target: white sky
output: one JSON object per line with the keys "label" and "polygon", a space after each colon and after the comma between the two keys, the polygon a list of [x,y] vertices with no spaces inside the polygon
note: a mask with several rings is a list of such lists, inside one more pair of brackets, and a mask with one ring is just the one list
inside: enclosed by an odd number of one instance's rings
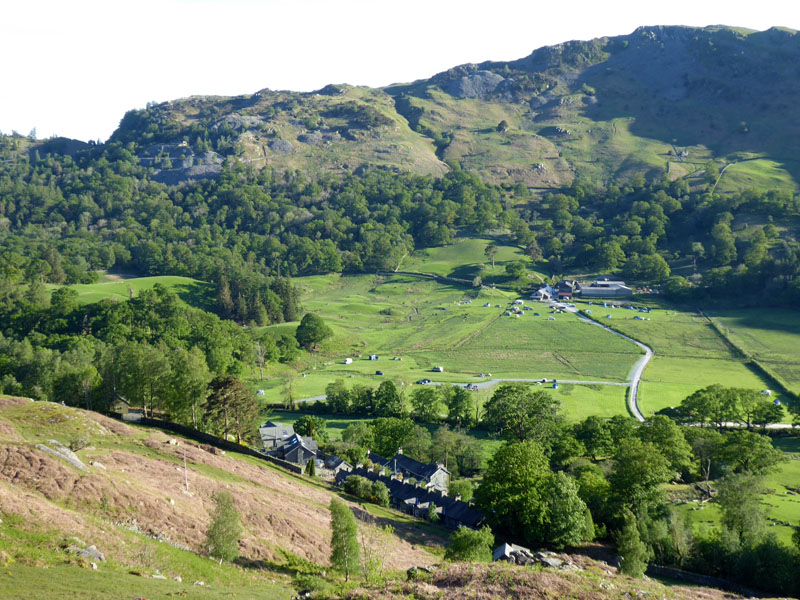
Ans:
{"label": "white sky", "polygon": [[631,33],[639,25],[675,24],[692,25],[726,24],[760,30],[776,25],[800,29],[800,13],[794,0],[762,0],[754,4],[727,0],[672,0],[666,3],[647,0],[405,0],[397,3],[384,0],[0,0],[0,52],[2,71],[0,90],[0,133],[15,130],[26,135],[35,126],[39,138],[60,135],[86,140],[108,138],[127,109],[144,107],[148,101],[164,101],[197,94],[237,95],[265,88],[310,91],[331,83],[378,86],[424,78],[456,65],[487,60],[510,60],[526,56],[536,48],[565,41]]}

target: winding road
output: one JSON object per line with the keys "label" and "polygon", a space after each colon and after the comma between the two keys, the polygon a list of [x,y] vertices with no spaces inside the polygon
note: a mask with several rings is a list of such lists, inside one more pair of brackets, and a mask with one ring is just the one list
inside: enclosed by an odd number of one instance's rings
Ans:
{"label": "winding road", "polygon": [[[642,373],[654,354],[652,349],[644,344],[580,314],[575,307],[567,306],[563,309],[576,315],[580,321],[601,328],[610,333],[633,343],[640,347],[645,353],[636,363],[629,374],[627,382],[617,382],[582,380],[574,380],[558,379],[559,383],[603,385],[630,387],[628,403],[631,414],[642,423],[645,419],[638,406],[638,394]],[[513,382],[543,382],[551,382],[555,380],[543,378],[495,378],[473,384],[479,389],[485,389],[502,383]],[[325,400],[327,395],[323,394],[297,400],[298,403],[304,403]],[[466,385],[466,383],[459,384],[455,382],[432,382],[431,385]],[[556,303],[551,303],[552,308]]]}

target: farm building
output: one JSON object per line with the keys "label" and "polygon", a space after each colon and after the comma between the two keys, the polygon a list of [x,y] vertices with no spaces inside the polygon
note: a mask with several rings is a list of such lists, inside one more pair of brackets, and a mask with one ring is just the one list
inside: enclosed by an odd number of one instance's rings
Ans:
{"label": "farm building", "polygon": [[554,289],[547,284],[531,294],[530,298],[533,300],[542,301],[548,301],[552,299],[555,294]]}
{"label": "farm building", "polygon": [[428,489],[447,491],[450,477],[449,471],[441,464],[435,463],[428,464],[422,463],[403,455],[401,448],[394,457],[388,460],[372,453],[368,453],[368,459],[374,464],[385,468],[396,476],[400,476],[404,479],[412,478],[425,483]]}
{"label": "farm building", "polygon": [[572,298],[574,294],[580,292],[581,288],[577,281],[571,280],[562,280],[557,284],[556,289],[557,298],[560,300]]}
{"label": "farm building", "polygon": [[587,286],[581,286],[580,291],[582,298],[630,298],[633,294],[633,290],[622,281],[615,281],[607,279],[599,279]]}

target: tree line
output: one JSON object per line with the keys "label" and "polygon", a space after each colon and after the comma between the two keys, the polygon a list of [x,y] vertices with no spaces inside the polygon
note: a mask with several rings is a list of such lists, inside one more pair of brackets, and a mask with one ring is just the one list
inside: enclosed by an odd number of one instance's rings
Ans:
{"label": "tree line", "polygon": [[[768,219],[794,218],[800,209],[796,196],[772,190],[747,190],[722,196],[704,188],[690,189],[685,181],[640,177],[603,187],[579,178],[567,189],[535,197],[522,185],[501,187],[486,184],[473,175],[457,168],[441,178],[392,173],[378,168],[309,180],[302,173],[252,169],[232,160],[217,178],[173,187],[153,181],[151,169],[139,163],[134,142],[113,141],[69,156],[53,153],[38,158],[6,153],[16,159],[0,163],[1,268],[4,273],[55,283],[91,282],[97,269],[117,268],[144,275],[184,275],[215,283],[217,314],[243,322],[277,322],[293,314],[290,295],[277,288],[271,278],[331,272],[366,272],[395,268],[402,257],[415,249],[450,244],[458,233],[480,234],[494,228],[506,229],[508,240],[526,251],[527,259],[555,276],[577,270],[615,273],[632,280],[665,283],[665,289],[676,298],[704,297],[735,294],[793,303],[800,296],[798,244]],[[766,215],[767,223],[742,229],[734,222],[738,214]],[[674,265],[693,265],[691,276],[671,277]],[[257,294],[249,281],[258,279]]]}

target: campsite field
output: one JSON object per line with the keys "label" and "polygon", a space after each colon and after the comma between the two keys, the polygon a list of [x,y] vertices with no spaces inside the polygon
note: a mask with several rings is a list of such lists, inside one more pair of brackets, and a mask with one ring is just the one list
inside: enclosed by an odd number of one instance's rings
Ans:
{"label": "campsite field", "polygon": [[[536,303],[519,318],[504,315],[517,295],[492,288],[470,289],[399,274],[391,276],[328,276],[295,279],[303,293],[302,302],[306,309],[318,313],[334,329],[335,337],[324,344],[320,352],[303,358],[295,376],[284,365],[270,368],[266,382],[250,381],[253,386],[264,390],[268,401],[281,402],[290,378],[294,397],[303,398],[322,395],[328,383],[342,378],[349,387],[356,383],[375,387],[388,378],[407,391],[416,379],[429,378],[442,383],[478,383],[491,379],[535,378],[614,381],[623,383],[640,354],[638,347],[607,332],[580,322],[575,315],[564,313],[551,315],[546,306]],[[576,418],[588,414],[625,414],[625,388],[617,386],[577,386],[560,390],[568,416]],[[293,325],[285,324],[266,329],[288,333]],[[433,366],[442,366],[443,373],[432,373]],[[367,359],[372,353],[380,357],[375,361]],[[352,357],[352,364],[343,364],[346,357]],[[489,395],[491,390],[481,391],[479,396]]]}
{"label": "campsite field", "polygon": [[[634,310],[604,307],[596,302],[591,306],[584,302],[579,303],[579,308],[592,310],[593,316],[621,332],[650,346],[656,355],[665,356],[728,359],[734,357],[725,342],[702,315],[693,311],[684,311],[660,307],[647,314],[641,314]],[[634,320],[635,315],[651,319],[649,320]],[[612,315],[606,320],[605,315]]]}
{"label": "campsite field", "polygon": [[786,309],[769,308],[769,309],[752,309],[715,311],[709,315],[722,327],[733,342],[748,354],[782,378],[790,390],[800,394],[800,312]]}

